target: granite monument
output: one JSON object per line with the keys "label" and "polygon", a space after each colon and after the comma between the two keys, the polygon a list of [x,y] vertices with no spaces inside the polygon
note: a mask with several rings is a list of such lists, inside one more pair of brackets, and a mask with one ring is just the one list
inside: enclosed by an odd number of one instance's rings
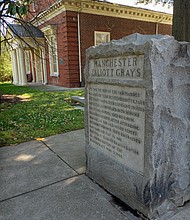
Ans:
{"label": "granite monument", "polygon": [[190,43],[180,43],[170,36],[133,34],[127,37],[94,47],[88,49],[85,71],[86,77],[86,144],[87,166],[87,175],[114,195],[131,207],[151,219],[169,219],[185,202],[190,200]]}

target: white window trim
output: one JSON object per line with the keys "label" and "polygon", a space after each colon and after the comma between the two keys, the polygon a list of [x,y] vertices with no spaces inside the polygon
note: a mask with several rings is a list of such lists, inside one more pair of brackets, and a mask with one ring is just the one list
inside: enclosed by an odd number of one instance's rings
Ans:
{"label": "white window trim", "polygon": [[108,35],[108,43],[110,40],[110,32],[94,31],[94,45],[96,46],[99,44],[96,44],[96,38],[97,34],[104,34]]}
{"label": "white window trim", "polygon": [[[49,48],[49,53],[50,67],[50,76],[59,76],[58,62],[58,58],[57,45],[57,39],[55,35],[53,35],[54,39],[55,39],[55,43],[54,45],[50,45]],[[50,48],[52,46],[56,48],[54,48],[56,52],[55,51],[56,61],[56,66],[57,72],[54,72],[54,65],[53,61],[52,48]]]}
{"label": "white window trim", "polygon": [[[48,42],[48,48],[49,56],[50,72],[50,76],[54,76],[59,77],[59,70],[58,55],[57,44],[56,29],[53,27],[49,25],[48,26],[42,29],[42,30],[44,33]],[[55,46],[54,44],[56,53],[55,56],[56,54],[56,60],[57,72],[54,72],[54,68],[53,64],[54,66],[52,59],[53,61],[51,54],[52,54],[51,43],[49,38],[48,37],[48,36],[52,37],[52,35],[55,39]]]}
{"label": "white window trim", "polygon": [[24,52],[25,64],[26,74],[30,74],[31,72],[30,59],[30,51],[29,50],[25,50]]}
{"label": "white window trim", "polygon": [[36,1],[34,0],[31,2],[31,6],[32,12],[36,12]]}

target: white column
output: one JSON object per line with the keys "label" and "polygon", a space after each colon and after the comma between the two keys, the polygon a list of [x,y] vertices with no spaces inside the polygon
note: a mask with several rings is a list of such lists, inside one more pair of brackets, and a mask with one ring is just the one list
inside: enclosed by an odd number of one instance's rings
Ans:
{"label": "white column", "polygon": [[35,66],[36,80],[37,84],[39,81],[38,70],[39,72],[38,67],[38,59],[36,58],[38,58],[36,54],[37,53],[36,49],[34,52],[34,56],[35,62],[34,61],[35,65]]}
{"label": "white column", "polygon": [[41,78],[41,82],[44,83],[44,79],[43,68],[43,63],[42,50],[43,49],[39,48],[39,56],[40,54],[39,59],[40,72]]}
{"label": "white column", "polygon": [[11,56],[12,66],[13,80],[13,84],[18,85],[19,84],[18,69],[17,63],[16,50],[14,49],[12,50],[11,51]]}
{"label": "white column", "polygon": [[17,63],[18,77],[18,85],[22,85],[21,76],[20,64],[19,53],[18,48],[14,51],[16,51],[16,57]]}
{"label": "white column", "polygon": [[43,84],[47,84],[47,71],[46,67],[47,69],[46,64],[46,59],[45,48],[42,48],[42,61],[43,69],[42,67],[43,71],[43,77],[44,79]]}
{"label": "white column", "polygon": [[31,64],[32,78],[32,82],[35,82],[35,78],[34,65],[33,53],[31,50],[30,53]]}
{"label": "white column", "polygon": [[18,51],[19,57],[20,69],[21,83],[22,86],[27,85],[27,79],[26,72],[25,63],[24,56],[24,52],[22,48],[19,48]]}

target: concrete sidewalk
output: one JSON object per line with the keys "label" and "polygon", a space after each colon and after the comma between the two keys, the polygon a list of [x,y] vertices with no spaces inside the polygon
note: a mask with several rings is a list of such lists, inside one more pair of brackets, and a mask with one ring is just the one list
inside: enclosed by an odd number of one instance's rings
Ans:
{"label": "concrete sidewalk", "polygon": [[121,212],[120,207],[113,203],[113,198],[97,185],[85,176],[85,151],[84,130],[76,131],[52,136],[40,141],[32,141],[23,143],[16,146],[0,147],[0,220],[45,220],[49,219],[72,220],[122,220],[139,219],[128,212]]}
{"label": "concrete sidewalk", "polygon": [[84,89],[84,87],[70,88],[59,86],[46,84],[46,85],[39,83],[34,83],[30,82],[29,84],[28,82],[28,87],[39,90],[46,92],[51,92],[64,91],[68,91],[77,90]]}
{"label": "concrete sidewalk", "polygon": [[[39,141],[32,141],[13,146],[4,147],[0,148],[0,220],[138,220],[142,218],[134,216],[126,207],[128,206],[122,206],[116,202],[117,200],[89,179],[85,174],[85,150],[84,129],[63,134],[52,136]],[[172,218],[172,220],[186,220],[190,219],[190,208],[184,208],[182,212]]]}

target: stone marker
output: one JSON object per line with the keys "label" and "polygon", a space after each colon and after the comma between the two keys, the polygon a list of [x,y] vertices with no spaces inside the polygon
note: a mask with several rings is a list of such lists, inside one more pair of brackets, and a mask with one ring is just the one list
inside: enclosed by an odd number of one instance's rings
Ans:
{"label": "stone marker", "polygon": [[146,35],[134,34],[119,40],[88,49],[85,71],[86,75],[86,144],[87,166],[87,175],[98,183],[111,193],[119,198],[134,209],[140,212],[151,219],[160,218],[167,219],[175,213],[184,203],[190,199],[190,44],[176,42],[173,37],[160,35]]}

